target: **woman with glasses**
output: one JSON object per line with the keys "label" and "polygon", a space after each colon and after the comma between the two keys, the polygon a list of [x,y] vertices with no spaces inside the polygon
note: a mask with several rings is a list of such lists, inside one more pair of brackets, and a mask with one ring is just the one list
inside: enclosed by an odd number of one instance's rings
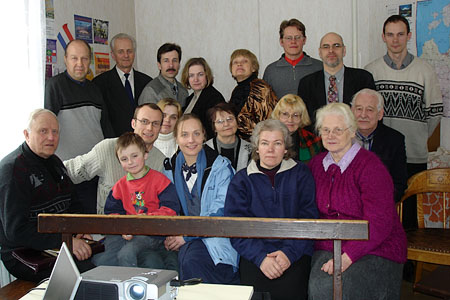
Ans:
{"label": "woman with glasses", "polygon": [[237,171],[241,169],[246,168],[248,163],[251,152],[251,145],[248,141],[243,140],[236,135],[237,129],[236,113],[234,105],[223,102],[225,103],[220,103],[208,110],[209,119],[211,120],[211,125],[217,136],[205,142],[208,146],[215,150],[221,155],[228,158],[231,162],[233,168]]}
{"label": "woman with glasses", "polygon": [[[340,103],[331,103],[318,110],[316,117],[316,128],[321,136],[324,148],[329,151],[316,155],[309,164],[316,183],[316,201],[321,219],[365,220],[369,221],[369,241],[342,241],[342,274],[344,299],[400,299],[403,265],[406,260],[406,236],[401,225],[392,200],[394,189],[392,179],[383,163],[375,154],[364,149],[354,140],[357,127],[355,119],[348,105]],[[309,296],[311,300],[320,299],[332,299],[333,283],[333,241],[316,241],[314,254],[312,260],[309,287]]]}
{"label": "woman with glasses", "polygon": [[163,153],[165,157],[171,157],[177,150],[177,146],[175,138],[173,134],[174,129],[177,121],[181,116],[182,112],[179,102],[171,98],[164,98],[157,103],[158,107],[162,110],[163,114],[163,122],[157,139],[153,145],[157,148]]}
{"label": "woman with glasses", "polygon": [[207,113],[208,109],[221,102],[225,102],[225,99],[219,91],[213,87],[214,80],[211,69],[205,59],[201,57],[196,58],[192,58],[188,60],[182,72],[182,84],[188,89],[192,89],[193,93],[186,99],[186,107],[183,108],[184,113],[193,113],[199,117],[206,131],[207,137],[208,138],[214,137],[214,131],[211,127],[209,122]]}
{"label": "woman with glasses", "polygon": [[293,144],[292,149],[294,153],[294,158],[302,162],[307,163],[311,158],[322,150],[322,147],[320,138],[307,130],[304,127],[311,124],[311,122],[305,105],[303,101],[299,96],[292,94],[287,94],[279,100],[272,114],[272,118],[279,120],[287,126],[292,139]]}
{"label": "woman with glasses", "polygon": [[277,97],[268,83],[261,79],[257,79],[259,68],[259,64],[255,55],[250,51],[246,49],[237,49],[231,55],[229,68],[233,78],[236,80],[237,84],[233,91],[229,102],[236,106],[238,113],[237,117],[238,129],[238,135],[243,139],[248,141],[256,124],[269,118],[277,102]]}
{"label": "woman with glasses", "polygon": [[[234,170],[228,160],[209,147],[203,144],[205,140],[205,131],[199,118],[192,114],[185,114],[178,121],[174,131],[177,143],[180,149],[171,159],[166,159],[164,173],[175,185],[182,209],[182,213],[186,216],[223,216],[223,209],[228,186],[234,174]],[[211,238],[171,236],[166,238],[165,243],[166,250],[178,251],[179,275],[181,280],[193,278],[202,278],[204,283],[231,284],[239,284],[238,263],[238,255],[231,245],[228,238]]]}
{"label": "woman with glasses", "polygon": [[[315,190],[313,178],[307,166],[292,159],[290,150],[291,138],[286,126],[277,120],[270,119],[258,123],[253,131],[251,141],[253,148],[252,159],[248,167],[238,172],[232,180],[228,189],[225,205],[225,215],[236,217],[299,218],[313,219],[318,217],[317,208],[315,202]],[[281,300],[306,299],[311,258],[313,251],[313,242],[309,240],[244,239],[231,239],[233,246],[240,255],[240,275],[242,284],[254,286],[256,292],[270,292],[272,300]]]}

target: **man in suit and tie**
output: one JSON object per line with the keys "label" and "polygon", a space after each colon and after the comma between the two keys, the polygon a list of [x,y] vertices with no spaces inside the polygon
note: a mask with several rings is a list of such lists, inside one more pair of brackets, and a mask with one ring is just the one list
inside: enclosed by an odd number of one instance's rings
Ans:
{"label": "man in suit and tie", "polygon": [[112,58],[116,61],[116,66],[109,71],[103,73],[95,77],[93,81],[101,91],[108,110],[110,120],[115,134],[116,138],[125,132],[132,132],[131,122],[137,103],[139,97],[146,84],[153,79],[145,74],[137,71],[133,69],[133,65],[136,52],[136,40],[131,36],[124,33],[119,33],[113,37],[110,43]]}
{"label": "man in suit and tie", "polygon": [[298,94],[304,101],[312,121],[315,122],[315,111],[324,105],[333,102],[339,102],[349,104],[353,95],[360,90],[364,88],[368,88],[375,89],[373,77],[370,73],[362,69],[346,67],[344,66],[343,59],[346,53],[346,48],[342,38],[338,33],[330,32],[323,36],[320,42],[319,55],[323,63],[323,70],[318,71],[307,76],[301,79],[298,88]]}

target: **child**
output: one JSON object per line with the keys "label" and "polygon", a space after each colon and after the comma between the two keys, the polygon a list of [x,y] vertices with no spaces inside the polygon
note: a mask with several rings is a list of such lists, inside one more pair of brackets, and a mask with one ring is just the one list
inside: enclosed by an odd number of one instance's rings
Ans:
{"label": "child", "polygon": [[[121,178],[113,187],[106,201],[105,208],[105,214],[135,215],[164,215],[173,216],[178,214],[180,210],[179,200],[174,186],[168,178],[161,173],[151,169],[144,164],[148,156],[145,143],[139,135],[132,133],[125,133],[117,139],[115,150],[120,163],[127,175]],[[176,255],[164,248],[164,239],[150,236],[114,235],[108,235],[105,239],[105,252],[93,256],[93,263],[97,265],[112,265],[166,269],[177,269]],[[145,251],[145,255],[141,254]]]}

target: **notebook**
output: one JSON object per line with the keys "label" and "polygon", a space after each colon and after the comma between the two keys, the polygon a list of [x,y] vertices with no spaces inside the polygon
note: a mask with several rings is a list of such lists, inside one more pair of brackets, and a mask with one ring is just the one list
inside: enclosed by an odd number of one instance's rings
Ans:
{"label": "notebook", "polygon": [[74,299],[77,290],[82,278],[76,265],[69,250],[68,251],[67,244],[63,243],[51,274],[47,288],[43,300],[57,300],[66,299],[70,300]]}

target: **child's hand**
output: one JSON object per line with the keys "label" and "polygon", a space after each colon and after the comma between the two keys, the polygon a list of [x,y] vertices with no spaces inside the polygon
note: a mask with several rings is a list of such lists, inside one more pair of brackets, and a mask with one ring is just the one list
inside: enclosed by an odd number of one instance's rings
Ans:
{"label": "child's hand", "polygon": [[122,235],[122,238],[128,241],[130,241],[133,237],[133,235]]}

